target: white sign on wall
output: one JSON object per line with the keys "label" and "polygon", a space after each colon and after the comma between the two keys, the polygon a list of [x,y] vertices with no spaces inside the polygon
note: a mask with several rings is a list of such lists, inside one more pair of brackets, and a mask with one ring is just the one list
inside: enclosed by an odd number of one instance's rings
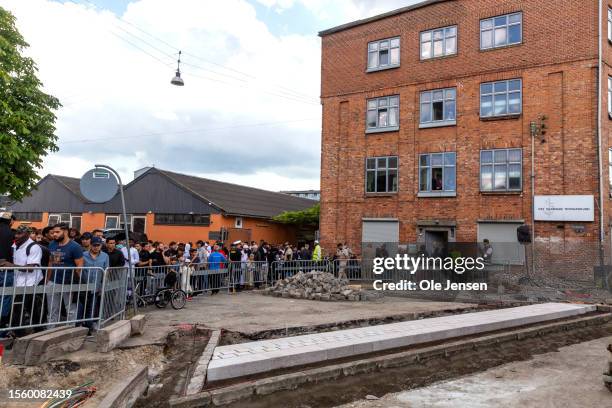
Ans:
{"label": "white sign on wall", "polygon": [[535,196],[534,207],[535,221],[577,221],[594,222],[594,195],[547,195],[545,196]]}

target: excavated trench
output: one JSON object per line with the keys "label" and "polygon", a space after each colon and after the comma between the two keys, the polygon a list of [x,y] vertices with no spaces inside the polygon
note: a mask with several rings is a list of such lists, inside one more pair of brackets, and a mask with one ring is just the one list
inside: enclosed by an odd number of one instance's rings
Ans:
{"label": "excavated trench", "polygon": [[265,396],[255,396],[232,403],[227,407],[244,408],[267,408],[271,407],[298,408],[314,407],[321,408],[331,407],[363,399],[368,395],[378,396],[423,387],[433,383],[483,371],[509,362],[529,360],[534,355],[556,351],[562,347],[612,335],[612,322],[608,322],[597,326],[580,327],[565,331],[554,332],[533,338],[527,338],[506,343],[494,344],[454,353],[448,356],[434,356],[403,367],[391,368],[368,373],[337,378],[333,380],[306,384],[295,389],[279,391]]}

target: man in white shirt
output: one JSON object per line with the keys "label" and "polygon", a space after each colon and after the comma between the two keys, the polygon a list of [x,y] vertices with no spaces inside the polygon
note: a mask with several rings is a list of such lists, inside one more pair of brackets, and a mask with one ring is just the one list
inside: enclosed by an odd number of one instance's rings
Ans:
{"label": "man in white shirt", "polygon": [[[134,240],[130,238],[128,242],[129,242],[130,254],[131,259],[130,259],[133,269],[140,261],[138,252],[134,246]],[[128,259],[127,247],[123,246],[121,249],[121,251],[124,256],[125,261],[124,266],[124,267],[128,267],[129,266]]]}
{"label": "man in white shirt", "polygon": [[[15,242],[13,245],[13,264],[7,262],[0,266],[13,267],[24,267],[20,269],[15,268],[14,275],[15,297],[13,303],[13,326],[37,324],[41,324],[42,302],[42,295],[44,292],[44,286],[37,287],[43,279],[43,274],[40,268],[43,253],[41,247],[30,238],[32,230],[27,225],[20,225],[15,232]],[[28,293],[26,288],[35,287],[33,293]]]}

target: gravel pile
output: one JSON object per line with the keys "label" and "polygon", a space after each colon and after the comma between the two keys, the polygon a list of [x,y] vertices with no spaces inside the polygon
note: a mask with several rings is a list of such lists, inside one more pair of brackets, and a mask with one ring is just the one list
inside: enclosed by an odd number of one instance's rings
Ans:
{"label": "gravel pile", "polygon": [[332,274],[326,272],[314,271],[306,273],[300,272],[288,278],[276,282],[274,286],[267,288],[264,293],[269,295],[286,298],[305,299],[327,301],[354,301],[367,300],[376,296],[372,293],[368,293],[354,287],[349,286],[349,281],[344,279],[338,279]]}

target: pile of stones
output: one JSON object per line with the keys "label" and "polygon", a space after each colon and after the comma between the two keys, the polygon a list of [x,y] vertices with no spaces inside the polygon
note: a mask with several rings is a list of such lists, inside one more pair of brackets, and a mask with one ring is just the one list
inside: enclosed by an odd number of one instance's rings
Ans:
{"label": "pile of stones", "polygon": [[327,301],[356,301],[367,300],[374,295],[350,286],[348,280],[335,278],[333,274],[319,271],[313,271],[306,273],[300,272],[288,278],[277,281],[273,286],[266,288],[265,294],[278,297]]}

